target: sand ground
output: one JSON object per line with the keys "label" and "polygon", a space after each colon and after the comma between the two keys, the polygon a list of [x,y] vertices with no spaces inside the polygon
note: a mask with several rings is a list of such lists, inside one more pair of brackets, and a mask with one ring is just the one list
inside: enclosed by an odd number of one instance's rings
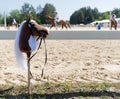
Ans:
{"label": "sand ground", "polygon": [[[58,81],[62,82],[66,81],[79,82],[120,82],[120,41],[118,40],[47,40],[46,43],[47,43],[48,59],[47,63],[45,67],[44,76],[45,77],[44,81],[58,82]],[[17,65],[14,52],[14,40],[0,40],[0,85],[8,84],[12,85],[16,85],[27,84],[27,71],[24,70]],[[44,45],[42,44],[41,48],[38,52],[36,56],[32,59],[31,64],[31,71],[33,75],[34,79],[31,79],[31,83],[34,84],[40,83],[44,80],[41,81],[41,70],[44,63],[45,58],[44,51]]]}

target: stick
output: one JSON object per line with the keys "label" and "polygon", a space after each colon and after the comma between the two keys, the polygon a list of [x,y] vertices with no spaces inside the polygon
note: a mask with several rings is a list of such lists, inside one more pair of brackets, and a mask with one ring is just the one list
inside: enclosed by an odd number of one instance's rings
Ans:
{"label": "stick", "polygon": [[31,94],[30,85],[30,60],[27,61],[28,67],[28,94]]}

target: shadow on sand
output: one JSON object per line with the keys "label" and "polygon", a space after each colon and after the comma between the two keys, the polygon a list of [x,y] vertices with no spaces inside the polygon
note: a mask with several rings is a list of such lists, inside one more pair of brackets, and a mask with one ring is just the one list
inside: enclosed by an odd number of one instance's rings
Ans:
{"label": "shadow on sand", "polygon": [[96,98],[94,97],[110,97],[114,99],[116,99],[116,97],[119,97],[120,99],[120,93],[118,92],[114,92],[102,91],[88,92],[87,91],[85,92],[82,91],[78,92],[74,92],[64,93],[60,93],[46,94],[37,94],[35,93],[30,95],[26,94],[13,95],[9,95],[9,93],[6,95],[3,94],[6,93],[6,92],[11,90],[14,88],[12,87],[1,91],[0,92],[0,99],[42,99],[40,98],[45,99],[64,99],[62,98],[67,99],[77,97],[78,98],[82,97],[83,98],[88,97],[92,98],[92,97]]}

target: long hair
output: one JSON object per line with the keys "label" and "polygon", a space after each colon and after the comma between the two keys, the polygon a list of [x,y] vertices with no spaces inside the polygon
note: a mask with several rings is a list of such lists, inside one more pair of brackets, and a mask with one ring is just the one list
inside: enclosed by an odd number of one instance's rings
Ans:
{"label": "long hair", "polygon": [[15,49],[15,54],[16,60],[18,64],[19,65],[24,69],[28,70],[27,69],[27,63],[25,59],[24,60],[24,55],[23,54],[20,50],[19,45],[19,41],[20,37],[19,39],[21,31],[23,26],[25,22],[26,21],[23,21],[18,29],[17,33],[16,33],[15,46],[14,51]]}

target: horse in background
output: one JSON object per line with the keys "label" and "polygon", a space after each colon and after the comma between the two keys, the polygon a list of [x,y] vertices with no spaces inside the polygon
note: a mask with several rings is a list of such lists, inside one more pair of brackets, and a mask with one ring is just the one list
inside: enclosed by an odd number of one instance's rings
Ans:
{"label": "horse in background", "polygon": [[[59,20],[59,22],[57,22],[57,26],[60,25],[62,26],[62,30],[65,26],[66,29],[71,28],[70,24],[66,21],[64,20]],[[47,16],[47,19],[50,23],[51,24],[50,29],[53,27],[56,27],[54,20],[55,19],[49,16]]]}
{"label": "horse in background", "polygon": [[[31,76],[30,67],[30,61],[34,54],[32,54],[32,52],[37,50],[41,44],[42,39],[45,39],[46,38],[48,34],[48,30],[44,27],[38,24],[36,21],[32,20],[32,19],[31,15],[28,20],[22,22],[16,34],[15,45],[15,52],[17,63],[22,67],[28,70],[28,93],[30,93],[30,74]],[[25,59],[23,54],[25,53],[27,57],[27,62]]]}
{"label": "horse in background", "polygon": [[19,26],[18,22],[14,19],[8,24],[7,25],[7,29],[11,29],[9,30],[13,29],[17,29]]}
{"label": "horse in background", "polygon": [[112,19],[110,20],[111,24],[110,28],[111,30],[113,26],[116,31],[117,27],[117,21]]}
{"label": "horse in background", "polygon": [[12,26],[16,26],[17,29],[18,25],[18,24],[16,20],[14,19],[13,18],[12,25]]}

